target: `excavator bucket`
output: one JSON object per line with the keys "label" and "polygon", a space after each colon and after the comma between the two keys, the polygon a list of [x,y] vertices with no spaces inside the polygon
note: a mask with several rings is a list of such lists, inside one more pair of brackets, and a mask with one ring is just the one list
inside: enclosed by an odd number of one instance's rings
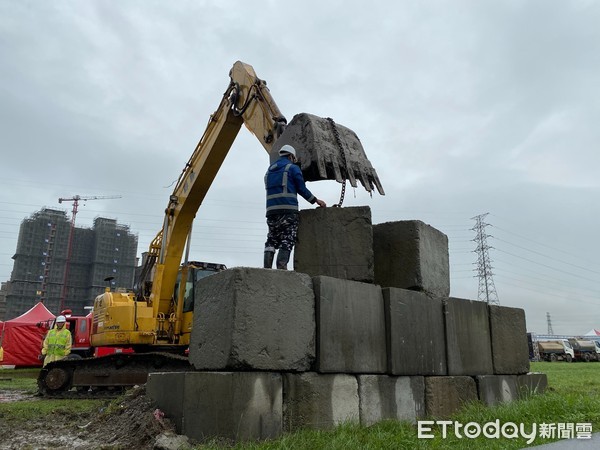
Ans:
{"label": "excavator bucket", "polygon": [[335,123],[332,119],[320,117],[306,113],[302,113],[294,116],[274,145],[271,154],[271,160],[277,159],[279,149],[287,143],[295,148],[304,177],[306,181],[315,181],[328,179],[340,182],[348,180],[353,187],[357,187],[357,179],[369,193],[376,189],[383,196],[384,191],[376,172],[367,158],[359,138],[351,129]]}

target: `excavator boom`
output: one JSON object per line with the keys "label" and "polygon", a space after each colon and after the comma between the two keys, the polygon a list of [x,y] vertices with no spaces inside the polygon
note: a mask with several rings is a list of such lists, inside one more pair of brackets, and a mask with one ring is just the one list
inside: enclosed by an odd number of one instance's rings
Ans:
{"label": "excavator boom", "polygon": [[376,173],[368,159],[356,134],[347,128],[336,124],[331,120],[307,114],[300,114],[288,125],[272,97],[265,81],[259,79],[251,66],[238,60],[230,71],[230,82],[216,111],[212,114],[205,132],[184,169],[167,205],[163,228],[153,250],[158,253],[150,300],[154,307],[155,316],[169,313],[175,283],[185,244],[195,216],[243,123],[253,133],[268,153],[275,154],[283,144],[292,144],[297,150],[303,171],[308,181],[334,179],[341,182],[347,178],[354,187],[358,178],[369,193],[376,187],[380,193],[384,193]]}
{"label": "excavator boom", "polygon": [[[275,159],[282,145],[290,144],[295,147],[305,179],[309,181],[332,179],[355,186],[358,180],[370,193],[375,189],[384,194],[382,186],[355,133],[329,119],[302,113],[295,116],[289,124],[273,100],[265,81],[258,78],[251,66],[237,61],[230,71],[230,81],[215,112],[211,115],[203,135],[181,173],[167,204],[162,228],[151,243],[137,286],[138,293],[107,291],[95,299],[90,340],[93,346],[134,347],[138,353],[80,360],[62,360],[51,363],[41,370],[38,382],[41,391],[53,394],[69,391],[73,387],[83,388],[97,386],[126,386],[142,382],[151,370],[188,370],[187,360],[178,355],[189,345],[193,318],[193,287],[198,278],[225,268],[209,263],[189,262],[181,263],[196,214],[237,135],[243,124],[255,135],[265,150]],[[167,354],[147,353],[166,350]]]}

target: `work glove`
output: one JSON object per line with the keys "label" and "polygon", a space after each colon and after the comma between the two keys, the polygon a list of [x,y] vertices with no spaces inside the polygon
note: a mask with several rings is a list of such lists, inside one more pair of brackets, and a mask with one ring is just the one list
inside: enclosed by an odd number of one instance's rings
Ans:
{"label": "work glove", "polygon": [[43,361],[45,359],[45,355],[41,354],[38,355],[38,360]]}

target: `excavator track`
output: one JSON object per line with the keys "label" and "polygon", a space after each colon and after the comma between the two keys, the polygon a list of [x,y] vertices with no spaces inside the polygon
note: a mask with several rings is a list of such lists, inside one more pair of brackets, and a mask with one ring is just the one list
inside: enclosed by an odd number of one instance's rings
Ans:
{"label": "excavator track", "polygon": [[113,397],[118,395],[126,388],[145,383],[150,372],[177,372],[194,370],[186,357],[167,353],[153,352],[151,353],[119,353],[96,358],[68,359],[53,362],[46,365],[40,372],[37,380],[39,391],[43,396],[66,398],[84,398]]}

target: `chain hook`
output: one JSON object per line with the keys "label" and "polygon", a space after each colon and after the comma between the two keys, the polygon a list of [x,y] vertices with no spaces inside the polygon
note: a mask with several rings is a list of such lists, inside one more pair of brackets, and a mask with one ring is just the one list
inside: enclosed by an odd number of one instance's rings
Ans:
{"label": "chain hook", "polygon": [[[347,164],[347,160],[344,148],[342,144],[340,136],[336,124],[333,119],[328,117],[327,120],[330,124],[338,147],[343,161],[343,165],[347,172],[349,169]],[[331,207],[342,207],[343,202],[345,197],[346,183],[346,178],[344,177],[342,182],[342,186],[340,198],[339,202]]]}

